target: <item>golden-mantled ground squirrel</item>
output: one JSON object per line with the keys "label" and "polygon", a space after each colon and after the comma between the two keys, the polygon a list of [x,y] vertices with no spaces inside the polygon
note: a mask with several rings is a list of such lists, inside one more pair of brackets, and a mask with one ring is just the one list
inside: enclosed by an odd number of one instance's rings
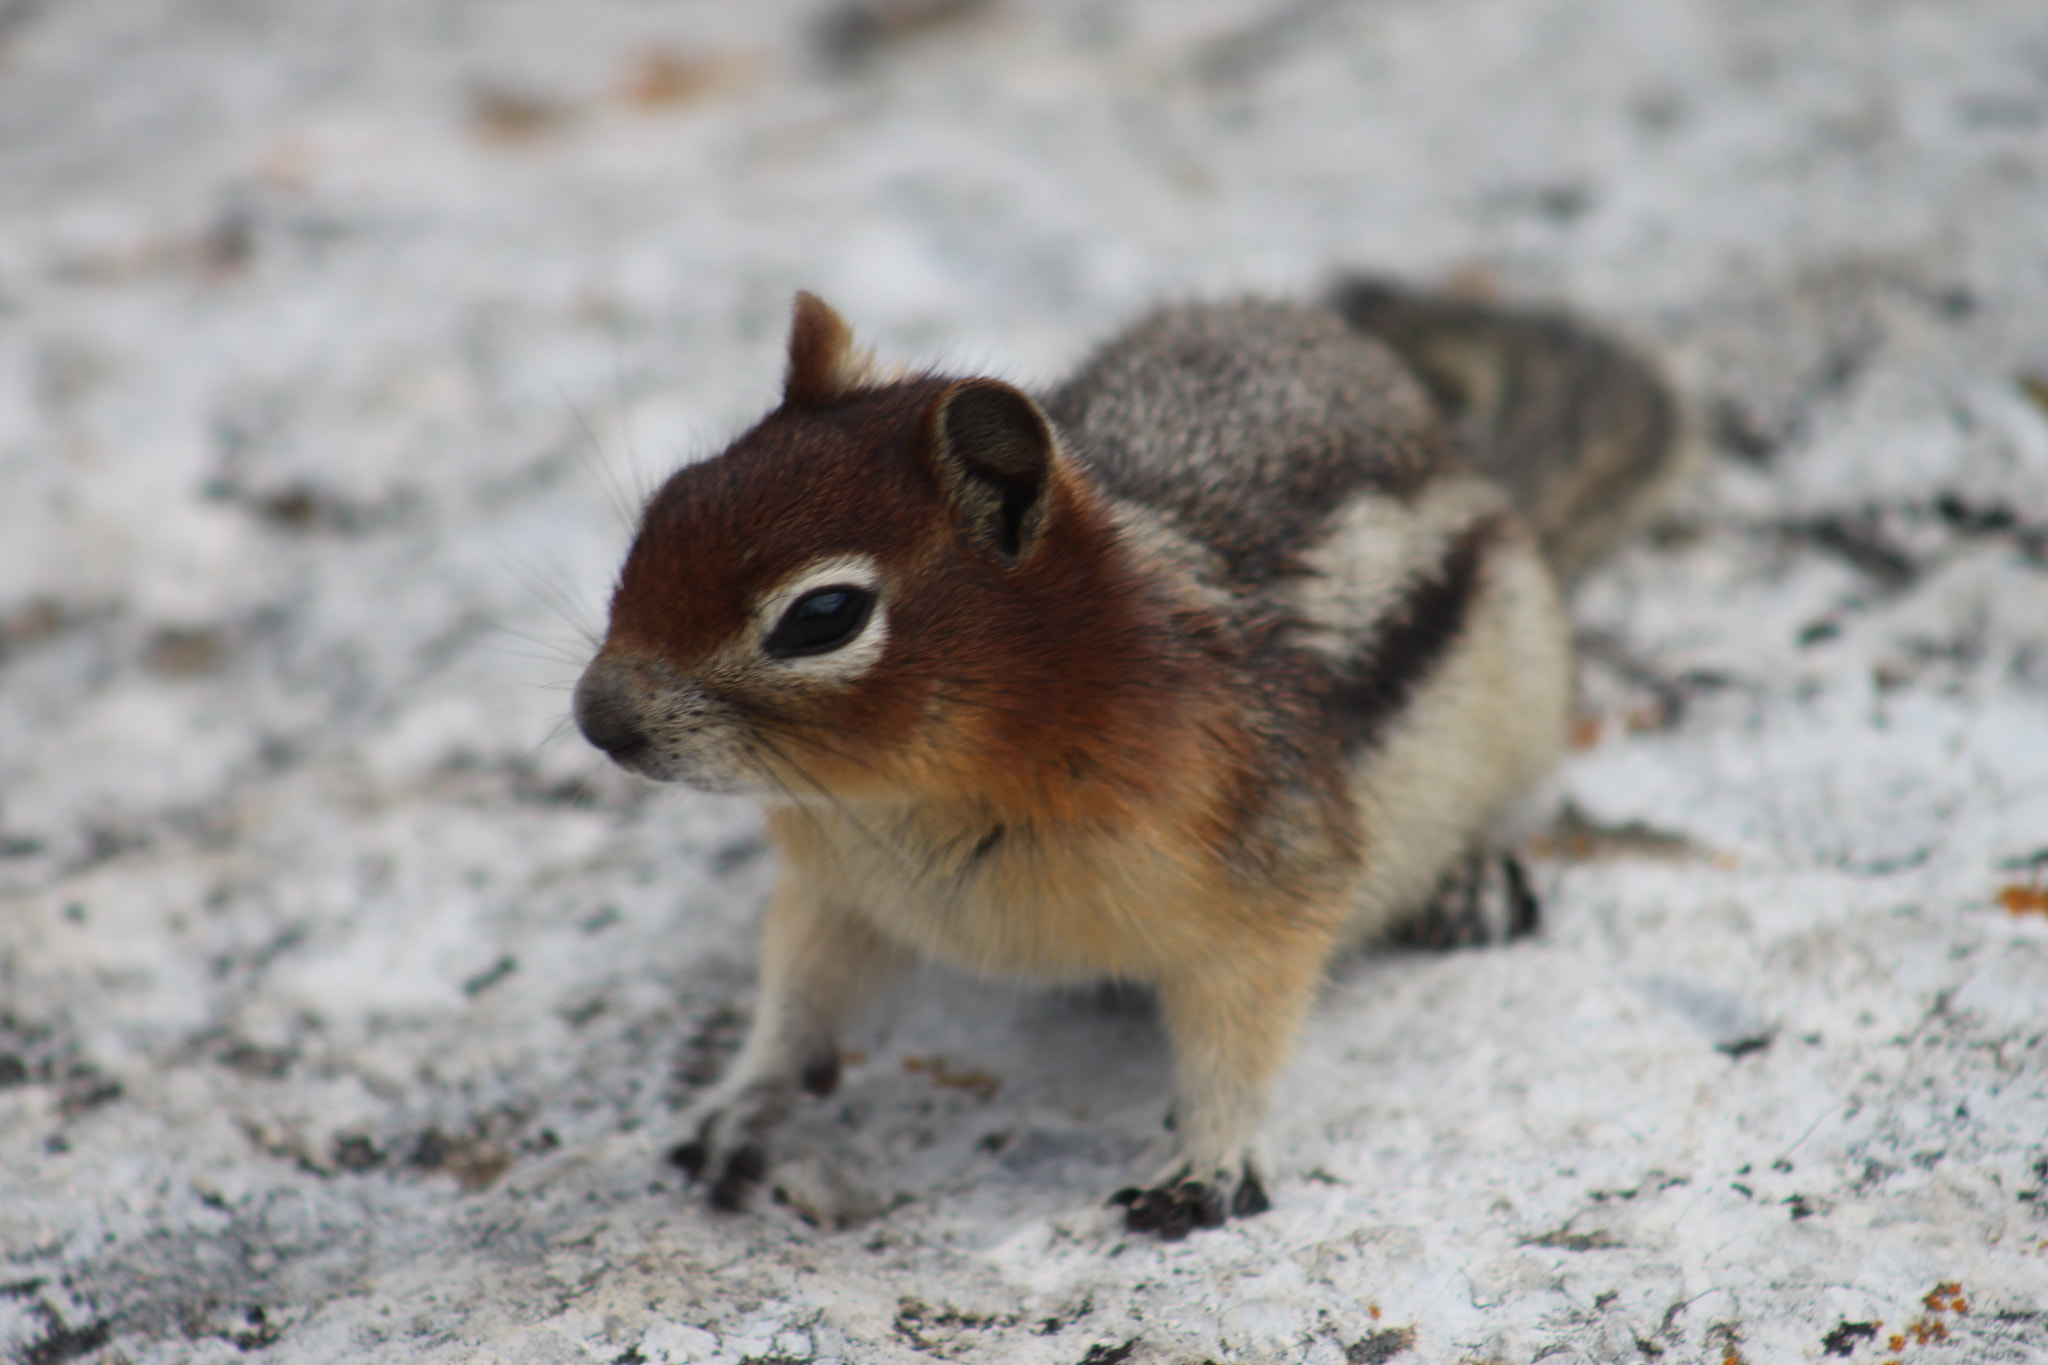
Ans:
{"label": "golden-mantled ground squirrel", "polygon": [[[574,692],[581,731],[622,766],[654,779],[763,796],[783,863],[766,915],[759,999],[747,1043],[673,1157],[729,1209],[764,1175],[767,1138],[797,1097],[834,1088],[841,1022],[869,994],[919,957],[1041,982],[1117,978],[1154,991],[1173,1047],[1179,1155],[1145,1188],[1122,1191],[1128,1225],[1170,1237],[1268,1207],[1252,1144],[1270,1088],[1334,953],[1449,902],[1461,934],[1493,860],[1482,857],[1494,821],[1549,770],[1562,748],[1574,682],[1558,586],[1638,519],[1678,458],[1678,407],[1646,363],[1574,321],[1351,281],[1320,306],[1254,301],[1163,308],[1111,340],[1061,386],[1035,397],[997,379],[878,375],[824,302],[797,295],[782,404],[717,457],[679,469],[651,498],[615,589],[607,638]],[[1534,903],[1510,874],[1501,931],[1531,928]]]}

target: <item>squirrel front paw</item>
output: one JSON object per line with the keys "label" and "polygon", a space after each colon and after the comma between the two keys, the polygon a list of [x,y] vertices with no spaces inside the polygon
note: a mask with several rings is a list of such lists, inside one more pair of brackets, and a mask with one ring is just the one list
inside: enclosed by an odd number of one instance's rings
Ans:
{"label": "squirrel front paw", "polygon": [[693,1181],[707,1183],[711,1207],[722,1212],[742,1211],[752,1190],[763,1181],[768,1165],[766,1137],[787,1118],[800,1090],[821,1098],[833,1093],[840,1075],[837,1049],[827,1046],[815,1050],[812,1060],[794,1071],[778,1067],[743,1066],[694,1108],[686,1122],[694,1136],[669,1150],[668,1161]]}
{"label": "squirrel front paw", "polygon": [[768,1163],[766,1147],[761,1141],[742,1135],[743,1125],[735,1124],[727,1111],[715,1109],[706,1114],[697,1125],[695,1136],[669,1150],[668,1161],[693,1181],[707,1183],[710,1207],[724,1213],[744,1210],[749,1195],[765,1176]]}
{"label": "squirrel front paw", "polygon": [[1219,1227],[1231,1216],[1250,1217],[1266,1211],[1271,1203],[1252,1161],[1246,1157],[1235,1172],[1222,1167],[1197,1180],[1187,1165],[1177,1166],[1150,1188],[1134,1186],[1119,1190],[1108,1202],[1125,1208],[1125,1226],[1131,1231],[1156,1233],[1164,1241],[1179,1240],[1195,1229]]}

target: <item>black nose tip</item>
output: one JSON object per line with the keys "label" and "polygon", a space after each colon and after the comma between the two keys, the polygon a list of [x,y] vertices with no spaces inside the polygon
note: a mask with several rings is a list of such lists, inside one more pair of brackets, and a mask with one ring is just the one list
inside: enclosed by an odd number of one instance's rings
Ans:
{"label": "black nose tip", "polygon": [[648,742],[631,695],[629,681],[623,668],[612,660],[601,657],[591,664],[577,684],[574,694],[574,715],[577,725],[588,741],[616,760],[620,760],[643,748]]}

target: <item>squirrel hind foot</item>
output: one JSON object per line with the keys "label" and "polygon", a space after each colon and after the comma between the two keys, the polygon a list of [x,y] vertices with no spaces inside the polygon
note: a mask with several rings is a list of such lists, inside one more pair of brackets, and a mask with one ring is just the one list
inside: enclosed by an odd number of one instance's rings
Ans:
{"label": "squirrel hind foot", "polygon": [[1402,946],[1440,950],[1506,943],[1533,935],[1541,927],[1542,905],[1520,860],[1511,853],[1475,852],[1450,869],[1429,902],[1389,934],[1389,942]]}

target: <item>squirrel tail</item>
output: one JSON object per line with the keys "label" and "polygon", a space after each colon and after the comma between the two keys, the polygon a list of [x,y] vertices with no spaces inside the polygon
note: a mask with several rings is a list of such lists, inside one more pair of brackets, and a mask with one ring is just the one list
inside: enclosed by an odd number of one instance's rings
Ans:
{"label": "squirrel tail", "polygon": [[1476,463],[1505,488],[1537,531],[1548,559],[1567,583],[1645,520],[1686,462],[1691,444],[1685,412],[1677,396],[1646,358],[1562,312],[1508,307],[1408,289],[1376,277],[1344,279],[1331,291],[1330,304],[1353,328],[1386,344],[1418,375],[1460,435]]}

